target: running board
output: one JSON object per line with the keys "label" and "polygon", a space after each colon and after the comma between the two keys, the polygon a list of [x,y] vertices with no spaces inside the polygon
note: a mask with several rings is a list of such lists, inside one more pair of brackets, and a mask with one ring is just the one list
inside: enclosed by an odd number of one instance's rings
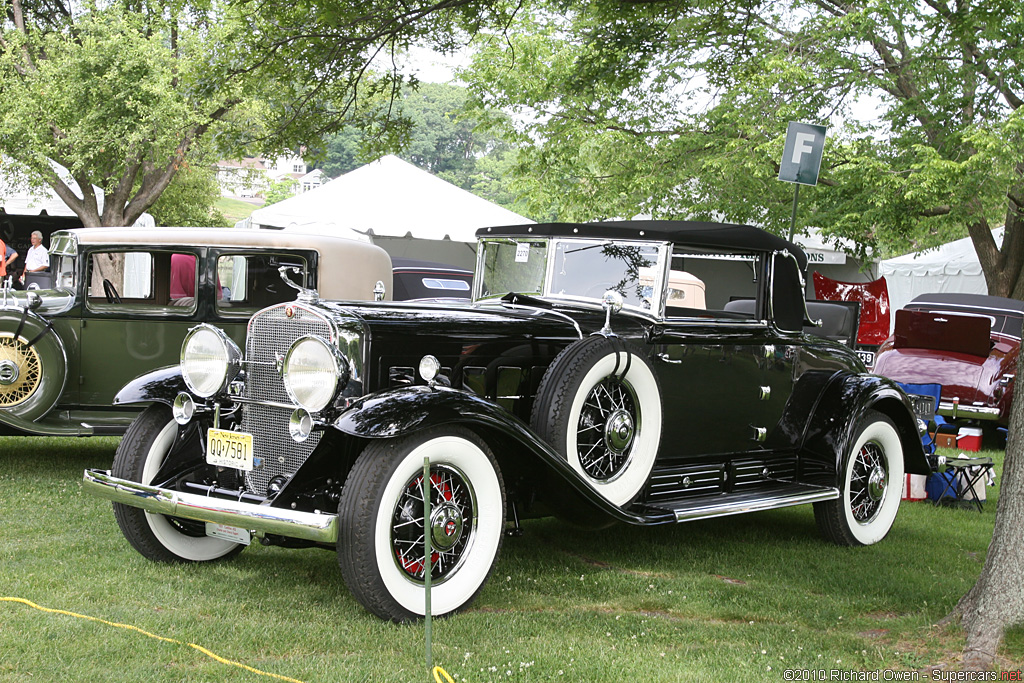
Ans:
{"label": "running board", "polygon": [[677,522],[681,522],[781,508],[836,499],[840,497],[840,492],[837,488],[802,484],[787,484],[783,487],[738,493],[709,495],[674,501],[660,501],[657,507],[673,513]]}

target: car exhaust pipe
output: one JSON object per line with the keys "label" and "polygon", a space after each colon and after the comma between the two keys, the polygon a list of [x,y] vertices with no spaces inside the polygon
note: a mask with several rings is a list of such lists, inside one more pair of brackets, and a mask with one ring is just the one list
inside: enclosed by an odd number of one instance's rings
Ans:
{"label": "car exhaust pipe", "polygon": [[315,512],[307,512],[278,508],[263,504],[247,503],[165,489],[111,476],[110,471],[87,468],[84,472],[83,489],[87,493],[156,514],[203,522],[222,524],[249,530],[258,535],[271,534],[331,545],[336,544],[338,536],[338,515]]}

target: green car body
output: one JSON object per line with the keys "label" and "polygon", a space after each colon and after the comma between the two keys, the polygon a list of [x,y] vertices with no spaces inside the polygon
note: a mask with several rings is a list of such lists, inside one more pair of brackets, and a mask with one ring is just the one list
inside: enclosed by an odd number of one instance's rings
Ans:
{"label": "green car body", "polygon": [[[203,322],[213,322],[242,346],[251,314],[268,305],[294,299],[296,286],[333,290],[340,299],[373,299],[378,281],[390,293],[392,281],[390,257],[381,249],[366,242],[330,236],[277,231],[212,228],[96,228],[54,232],[51,237],[49,274],[36,290],[20,291],[0,287],[0,434],[51,435],[122,434],[142,406],[113,406],[115,395],[134,378],[159,368],[179,364],[182,340],[190,329]],[[281,275],[285,268],[292,286]]]}

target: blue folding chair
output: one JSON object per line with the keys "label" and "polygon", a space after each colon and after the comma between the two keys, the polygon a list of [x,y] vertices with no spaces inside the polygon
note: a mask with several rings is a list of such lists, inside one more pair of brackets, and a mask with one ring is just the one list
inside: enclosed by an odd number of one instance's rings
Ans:
{"label": "blue folding chair", "polygon": [[932,434],[932,424],[934,424],[936,434],[940,426],[947,424],[943,417],[936,413],[941,395],[942,384],[932,383],[901,383],[897,383],[908,395],[925,396],[933,398],[930,415],[920,415],[928,424],[928,428],[922,436],[922,444],[927,455],[934,456],[936,444]]}

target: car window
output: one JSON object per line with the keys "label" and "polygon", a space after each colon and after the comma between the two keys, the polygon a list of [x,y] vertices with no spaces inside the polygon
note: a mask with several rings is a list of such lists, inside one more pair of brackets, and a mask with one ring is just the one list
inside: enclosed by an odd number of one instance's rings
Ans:
{"label": "car window", "polygon": [[1007,316],[1004,323],[1002,330],[1003,333],[1014,337],[1021,338],[1024,331],[1024,322],[1023,318]]}
{"label": "car window", "polygon": [[306,283],[307,264],[305,259],[297,255],[285,254],[223,254],[218,257],[217,268],[218,286],[217,308],[220,313],[229,314],[238,313],[248,315],[264,307],[294,299],[297,291],[282,280],[279,270],[282,266],[290,266],[300,269],[301,275],[291,275],[292,282]]}
{"label": "car window", "polygon": [[544,290],[548,244],[546,240],[512,239],[482,240],[480,247],[480,255],[478,260],[480,277],[479,298],[487,298],[500,297],[511,292],[522,294],[542,294]]}
{"label": "car window", "polygon": [[555,243],[551,273],[550,295],[555,296],[601,300],[606,291],[614,290],[622,296],[624,305],[646,310],[659,303],[652,298],[651,278],[649,274],[657,269],[659,249],[657,244],[632,244],[602,240],[560,240]]}
{"label": "car window", "polygon": [[57,287],[74,290],[76,285],[77,257],[62,255],[55,257],[51,257],[51,271],[56,274],[54,285]]}
{"label": "car window", "polygon": [[763,318],[758,300],[758,288],[763,269],[763,257],[757,254],[720,250],[708,250],[677,246],[673,249],[671,269],[666,287],[665,318],[682,317],[702,317],[758,320]]}
{"label": "car window", "polygon": [[167,314],[188,314],[196,309],[196,289],[198,278],[196,271],[196,254],[159,250],[139,251],[95,252],[90,255],[88,265],[87,305],[94,311],[115,311],[129,307],[134,311]]}

